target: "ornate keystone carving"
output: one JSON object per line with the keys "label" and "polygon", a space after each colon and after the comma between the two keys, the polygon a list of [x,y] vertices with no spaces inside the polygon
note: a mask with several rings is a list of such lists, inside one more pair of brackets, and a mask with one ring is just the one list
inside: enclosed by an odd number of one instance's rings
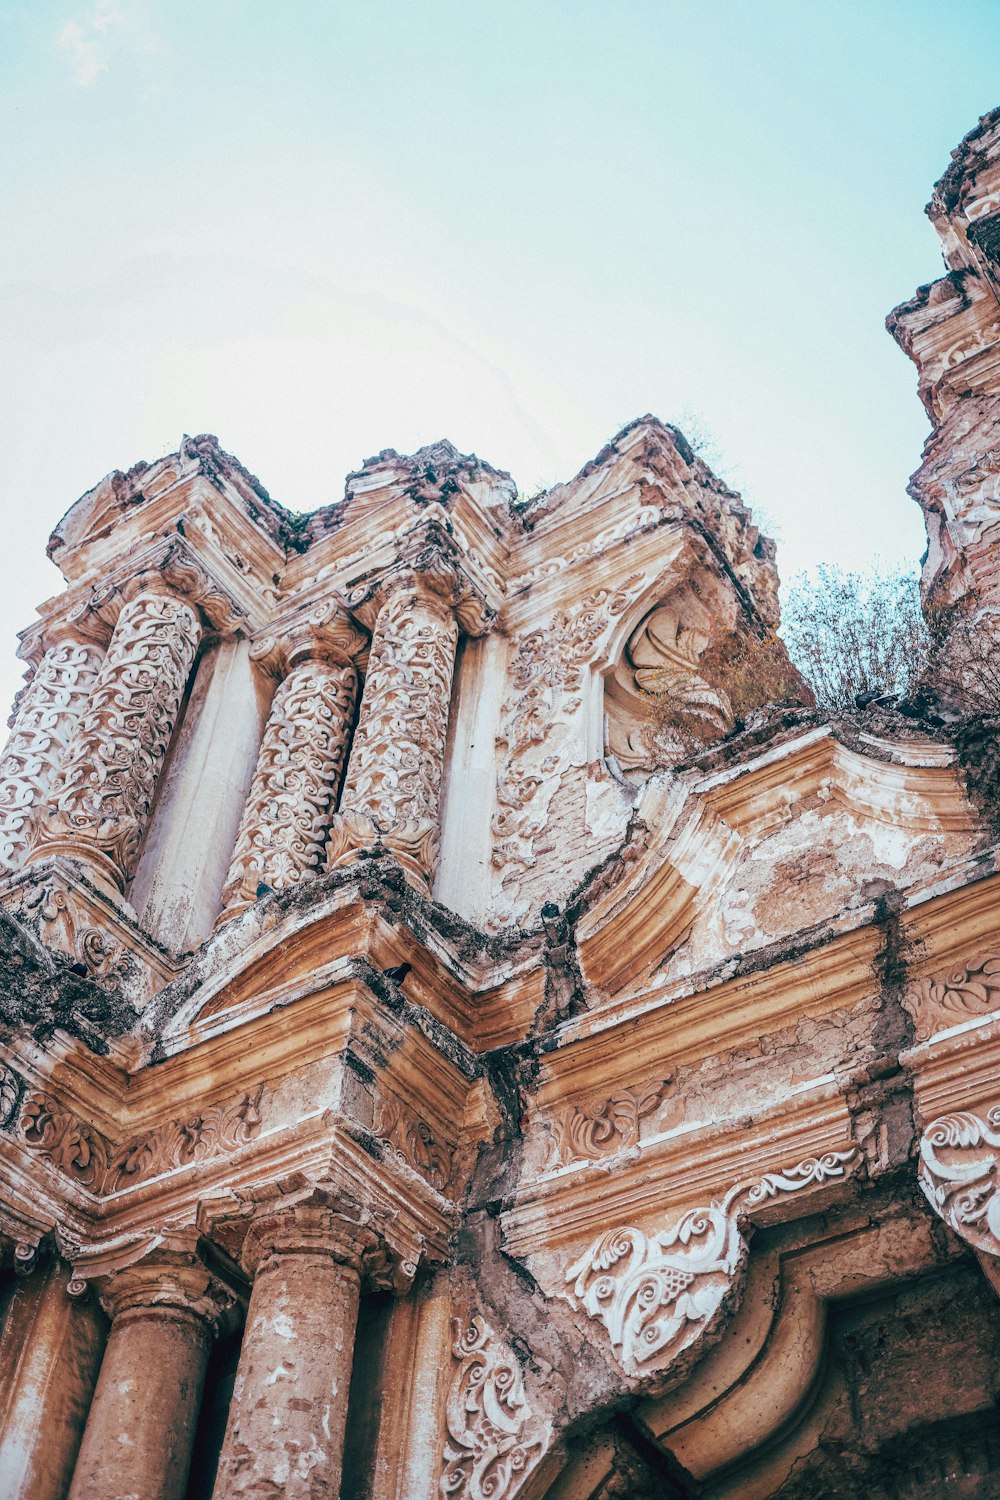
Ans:
{"label": "ornate keystone carving", "polygon": [[970,1111],[941,1116],[925,1129],[920,1144],[919,1182],[924,1194],[937,1213],[961,1238],[980,1252],[1000,1258],[1000,1104],[989,1108],[985,1121]]}
{"label": "ornate keystone carving", "polygon": [[123,889],[135,863],[159,776],[199,640],[200,626],[194,609],[186,602],[147,589],[123,607],[105,659],[54,786],[49,809],[29,857],[60,851],[85,859],[109,888]]}
{"label": "ornate keystone carving", "polygon": [[746,1207],[751,1208],[777,1197],[780,1193],[792,1193],[813,1185],[819,1185],[833,1179],[845,1177],[848,1165],[858,1160],[861,1154],[859,1147],[853,1146],[845,1151],[830,1151],[819,1156],[806,1159],[796,1165],[778,1172],[767,1173],[747,1190],[745,1197]]}
{"label": "ornate keystone carving", "polygon": [[381,842],[425,885],[432,878],[439,846],[439,807],[458,628],[452,604],[419,575],[408,572],[395,575],[387,582],[374,628],[359,721],[344,786],[340,813],[333,821],[328,842],[328,866],[333,867],[351,860],[359,849]]}
{"label": "ornate keystone carving", "polygon": [[104,650],[94,644],[62,641],[49,647],[20,700],[12,732],[0,762],[0,871],[17,869],[28,852],[32,819],[45,802],[98,673]]}
{"label": "ornate keystone carving", "polygon": [[452,1355],[457,1364],[449,1388],[447,1404],[447,1436],[440,1490],[444,1496],[460,1495],[492,1500],[511,1500],[543,1455],[552,1429],[546,1421],[533,1413],[526,1397],[522,1371],[511,1348],[499,1338],[485,1318],[474,1312],[467,1320],[454,1318]]}

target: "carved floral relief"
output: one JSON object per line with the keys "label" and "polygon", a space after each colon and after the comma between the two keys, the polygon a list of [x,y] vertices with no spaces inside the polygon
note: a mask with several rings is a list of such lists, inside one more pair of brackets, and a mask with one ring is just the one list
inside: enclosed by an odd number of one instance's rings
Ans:
{"label": "carved floral relief", "polygon": [[984,1120],[972,1112],[958,1112],[940,1117],[925,1129],[921,1138],[918,1174],[921,1188],[934,1209],[960,1237],[980,1251],[993,1256],[1000,1256],[1000,1105],[993,1105]]}
{"label": "carved floral relief", "polygon": [[325,839],[343,768],[354,707],[357,674],[353,665],[310,659],[292,668],[278,688],[273,701],[222,898],[224,909],[254,901],[260,881],[275,890],[286,889],[322,866]]}
{"label": "carved floral relief", "polygon": [[429,1125],[399,1099],[380,1095],[377,1103],[373,1130],[376,1136],[386,1142],[404,1163],[415,1170],[440,1192],[444,1192],[450,1182],[453,1168],[452,1153],[436,1139]]}
{"label": "carved floral relief", "polygon": [[227,1103],[209,1106],[202,1112],[185,1120],[171,1121],[117,1146],[90,1124],[77,1118],[53,1096],[36,1090],[28,1094],[22,1106],[18,1128],[26,1146],[46,1157],[56,1168],[98,1195],[119,1192],[139,1181],[200,1161],[221,1156],[251,1142],[260,1133],[263,1084],[254,1093],[245,1093]]}
{"label": "carved floral relief", "polygon": [[1000,956],[989,955],[978,958],[969,964],[946,975],[924,978],[909,987],[904,997],[904,1001],[916,1020],[916,1041],[924,1041],[938,1031],[987,1014],[1000,1008]]}
{"label": "carved floral relief", "polygon": [[117,622],[108,651],[54,787],[49,814],[41,832],[40,845],[59,841],[92,849],[109,860],[119,884],[123,885],[134,867],[155,793],[158,774],[168,747],[201,632],[195,609],[182,600],[146,591],[125,605]]}
{"label": "carved floral relief", "polygon": [[631,1088],[626,1088],[610,1098],[597,1096],[580,1103],[566,1106],[549,1124],[560,1165],[565,1165],[575,1160],[597,1160],[639,1144],[641,1123],[654,1114],[665,1098],[670,1079],[659,1079]]}
{"label": "carved floral relief", "polygon": [[468,1319],[453,1319],[453,1358],[456,1363],[447,1398],[447,1434],[440,1490],[443,1495],[468,1497],[472,1500],[511,1500],[542,1457],[550,1434],[549,1423],[532,1412],[526,1396],[522,1371],[515,1355],[481,1315],[473,1313]]}
{"label": "carved floral relief", "polygon": [[21,698],[12,732],[0,761],[0,871],[18,868],[28,850],[33,819],[46,799],[95,681],[103,653],[95,644],[62,642],[48,649]]}

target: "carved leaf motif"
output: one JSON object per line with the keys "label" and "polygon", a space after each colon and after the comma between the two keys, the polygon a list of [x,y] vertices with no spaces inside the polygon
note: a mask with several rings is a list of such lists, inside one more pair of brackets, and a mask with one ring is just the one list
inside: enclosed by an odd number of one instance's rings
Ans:
{"label": "carved leaf motif", "polygon": [[908,989],[904,1000],[917,1020],[916,1040],[927,1040],[936,1030],[981,1016],[1000,1008],[1000,956],[985,956],[946,976],[922,978]]}
{"label": "carved leaf motif", "polygon": [[627,1373],[666,1365],[699,1337],[735,1283],[744,1255],[744,1247],[729,1200],[687,1213],[673,1229],[649,1235],[637,1228],[626,1227],[603,1233],[565,1273],[568,1300],[604,1325],[619,1363]]}
{"label": "carved leaf motif", "polygon": [[169,1122],[116,1148],[91,1126],[75,1117],[51,1096],[39,1092],[29,1095],[20,1114],[20,1130],[26,1145],[47,1157],[57,1168],[97,1193],[108,1194],[121,1191],[137,1182],[201,1160],[225,1154],[251,1142],[261,1130],[260,1104],[263,1084],[253,1093],[244,1093],[236,1099],[206,1108],[203,1113],[186,1120]]}
{"label": "carved leaf motif", "polygon": [[448,1437],[444,1451],[444,1469],[440,1485],[442,1495],[465,1495],[473,1500],[510,1500],[541,1458],[549,1435],[549,1426],[533,1417],[525,1393],[522,1373],[516,1358],[483,1317],[473,1314],[466,1327],[462,1319],[453,1320],[453,1357],[458,1363],[449,1388],[446,1414]]}
{"label": "carved leaf motif", "polygon": [[860,1152],[856,1146],[842,1152],[832,1151],[803,1161],[780,1172],[767,1173],[747,1190],[746,1199],[748,1206],[753,1206],[775,1197],[780,1193],[790,1193],[831,1179],[844,1177],[847,1164],[855,1160]]}
{"label": "carved leaf motif", "polygon": [[580,1159],[595,1160],[636,1145],[640,1138],[640,1123],[654,1112],[665,1096],[670,1079],[659,1079],[631,1089],[627,1089],[609,1099],[598,1097],[579,1105],[568,1106],[555,1120],[553,1128],[558,1155],[562,1165]]}
{"label": "carved leaf motif", "polygon": [[16,1115],[22,1092],[22,1082],[18,1075],[10,1068],[4,1064],[0,1064],[0,1128],[8,1126]]}
{"label": "carved leaf motif", "polygon": [[397,1099],[383,1096],[379,1099],[374,1128],[375,1134],[389,1144],[401,1160],[425,1177],[437,1191],[444,1192],[450,1182],[453,1166],[451,1153],[436,1140],[429,1126],[412,1110]]}
{"label": "carved leaf motif", "polygon": [[46,800],[98,672],[102,653],[96,645],[63,643],[48,649],[19,703],[12,732],[0,761],[0,869],[17,869],[28,850],[34,817]]}
{"label": "carved leaf motif", "polygon": [[326,832],[344,764],[356,690],[356,674],[353,666],[310,659],[292,668],[275,693],[223,894],[223,907],[254,900],[260,881],[275,890],[286,889],[321,867]]}
{"label": "carved leaf motif", "polygon": [[921,1140],[918,1175],[921,1187],[932,1206],[959,1236],[978,1250],[994,1256],[1000,1255],[1000,1104],[989,1109],[985,1121],[971,1112],[961,1112],[939,1118],[925,1130]]}

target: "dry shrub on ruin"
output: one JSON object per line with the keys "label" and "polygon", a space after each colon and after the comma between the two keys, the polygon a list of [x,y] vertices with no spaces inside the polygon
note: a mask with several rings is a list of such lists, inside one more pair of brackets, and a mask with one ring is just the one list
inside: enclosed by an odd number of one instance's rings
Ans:
{"label": "dry shrub on ruin", "polygon": [[783,603],[783,632],[791,657],[814,691],[817,709],[831,713],[851,712],[861,701],[891,694],[911,697],[927,670],[932,644],[921,610],[917,578],[904,570],[888,571],[877,567],[865,573],[847,571],[831,566],[821,566],[813,577],[802,575],[793,582]]}
{"label": "dry shrub on ruin", "polygon": [[931,678],[939,699],[944,706],[965,716],[994,716],[1000,713],[1000,615],[990,613],[973,618],[970,612],[944,611],[931,619]]}
{"label": "dry shrub on ruin", "polygon": [[650,700],[650,714],[656,758],[662,765],[694,753],[722,737],[732,727],[757,710],[770,705],[803,704],[810,699],[782,641],[773,636],[738,630],[709,645],[698,660],[698,675],[683,677],[664,672]]}

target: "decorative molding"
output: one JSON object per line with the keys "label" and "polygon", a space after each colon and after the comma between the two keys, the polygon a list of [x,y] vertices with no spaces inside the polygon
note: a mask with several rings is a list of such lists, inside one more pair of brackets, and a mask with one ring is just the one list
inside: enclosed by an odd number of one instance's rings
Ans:
{"label": "decorative molding", "polygon": [[453,1164],[451,1152],[437,1141],[428,1125],[409,1107],[395,1097],[380,1096],[377,1102],[373,1130],[375,1135],[389,1145],[398,1158],[422,1176],[440,1193],[446,1190],[451,1179]]}
{"label": "decorative molding", "polygon": [[552,1133],[556,1152],[561,1166],[576,1160],[596,1161],[639,1144],[641,1122],[656,1111],[665,1098],[670,1081],[670,1076],[625,1089],[610,1098],[596,1096],[582,1103],[568,1105],[551,1121],[545,1122]]}
{"label": "decorative molding", "polygon": [[747,1251],[732,1210],[733,1193],[723,1202],[687,1212],[672,1229],[649,1235],[639,1228],[627,1227],[604,1232],[564,1274],[571,1290],[561,1293],[570,1303],[604,1325],[618,1363],[628,1375],[666,1366],[700,1337],[736,1286]]}
{"label": "decorative molding", "polygon": [[526,1397],[522,1370],[511,1348],[497,1336],[485,1318],[474,1312],[467,1320],[454,1318],[452,1354],[457,1366],[449,1387],[446,1412],[447,1431],[440,1491],[443,1496],[463,1496],[473,1500],[511,1500],[541,1459],[551,1434],[550,1423],[533,1413]]}
{"label": "decorative molding", "polygon": [[778,1172],[767,1173],[745,1192],[745,1201],[747,1208],[757,1206],[784,1193],[793,1193],[809,1186],[818,1185],[831,1180],[845,1177],[848,1165],[860,1159],[860,1148],[852,1145],[848,1150],[827,1152],[815,1157],[805,1159],[794,1166]]}
{"label": "decorative molding", "polygon": [[985,955],[946,975],[921,979],[907,989],[903,1000],[916,1022],[916,1041],[926,1041],[937,1031],[979,1018],[1000,1008],[1000,955]]}
{"label": "decorative molding", "polygon": [[35,884],[29,884],[20,893],[16,902],[11,908],[12,914],[34,931],[47,946],[68,954],[87,967],[88,972],[111,984],[120,977],[125,952],[123,944],[111,938],[107,932],[89,922],[80,922],[82,913],[66,887],[55,877],[48,877]]}
{"label": "decorative molding", "polygon": [[261,1131],[260,1106],[264,1085],[223,1104],[211,1105],[189,1119],[170,1121],[117,1147],[93,1126],[70,1113],[51,1094],[35,1091],[28,1093],[21,1110],[18,1128],[25,1145],[44,1157],[61,1172],[97,1195],[108,1195],[125,1190],[139,1182],[208,1159],[221,1157],[250,1143]]}
{"label": "decorative molding", "polygon": [[994,1257],[1000,1256],[1000,1108],[999,1104],[989,1108],[985,1121],[972,1112],[960,1112],[940,1117],[924,1130],[921,1140],[918,1179],[925,1196],[938,1214],[960,1237],[979,1251]]}

